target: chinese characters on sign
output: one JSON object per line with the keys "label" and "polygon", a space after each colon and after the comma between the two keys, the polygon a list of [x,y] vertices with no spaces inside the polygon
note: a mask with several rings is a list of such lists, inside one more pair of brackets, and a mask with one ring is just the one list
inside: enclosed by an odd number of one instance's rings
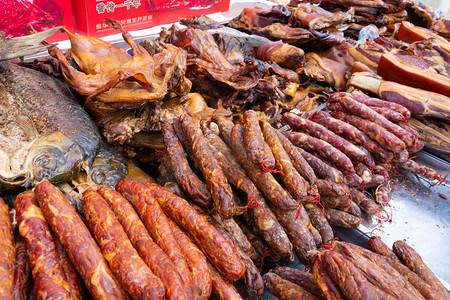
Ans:
{"label": "chinese characters on sign", "polygon": [[137,8],[141,5],[141,1],[139,0],[126,0],[121,4],[116,4],[112,1],[109,1],[105,3],[103,2],[99,3],[96,5],[96,9],[99,14],[108,13],[114,12],[116,8],[122,8],[126,7],[127,10],[130,10],[131,7]]}

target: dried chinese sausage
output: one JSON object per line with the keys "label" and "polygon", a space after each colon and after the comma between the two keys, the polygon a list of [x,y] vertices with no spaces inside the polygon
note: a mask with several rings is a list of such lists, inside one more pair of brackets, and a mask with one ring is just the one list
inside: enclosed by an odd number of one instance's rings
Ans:
{"label": "dried chinese sausage", "polygon": [[312,224],[319,232],[322,238],[322,244],[325,244],[332,240],[334,237],[333,231],[329,223],[324,215],[324,208],[309,203],[305,204],[304,205]]}
{"label": "dried chinese sausage", "polygon": [[83,286],[81,282],[81,279],[69,258],[63,246],[58,239],[55,238],[56,251],[59,261],[61,267],[63,271],[66,276],[67,282],[73,299],[83,299]]}
{"label": "dried chinese sausage", "polygon": [[266,286],[270,291],[273,294],[279,299],[284,300],[297,299],[301,298],[307,300],[318,300],[319,298],[313,295],[298,285],[290,281],[284,279],[278,275],[269,271],[268,273],[264,274],[263,277]]}
{"label": "dried chinese sausage", "polygon": [[15,238],[16,242],[15,246],[16,260],[16,265],[14,271],[14,278],[13,299],[18,300],[25,300],[29,298],[29,294],[32,288],[32,280],[31,269],[28,260],[29,257],[27,249],[22,237],[17,233]]}
{"label": "dried chinese sausage", "polygon": [[278,275],[284,279],[292,282],[302,287],[309,292],[317,297],[322,298],[322,292],[319,287],[312,273],[307,272],[292,268],[283,266],[278,266],[273,269],[269,271]]}
{"label": "dried chinese sausage", "polygon": [[325,208],[325,210],[324,215],[330,225],[334,225],[344,227],[351,228],[355,228],[359,226],[362,221],[362,219],[347,212],[330,208]]}
{"label": "dried chinese sausage", "polygon": [[372,216],[376,215],[380,210],[380,208],[375,201],[363,194],[362,192],[355,188],[350,188],[349,191],[352,197],[352,201],[358,205],[367,215]]}
{"label": "dried chinese sausage", "polygon": [[330,300],[343,300],[344,298],[341,291],[340,291],[339,287],[327,273],[324,264],[320,263],[322,262],[318,260],[313,263],[313,274],[316,281],[325,299]]}
{"label": "dried chinese sausage", "polygon": [[399,163],[397,166],[410,172],[421,176],[427,179],[432,180],[437,180],[439,184],[440,183],[444,180],[441,175],[431,168],[422,164],[420,164],[416,162],[411,159],[409,159],[402,163]]}
{"label": "dried chinese sausage", "polygon": [[218,300],[243,300],[239,293],[233,285],[225,278],[221,275],[213,265],[209,263],[209,267],[211,272],[212,282],[212,292]]}
{"label": "dried chinese sausage", "polygon": [[330,166],[321,159],[309,153],[298,147],[297,148],[302,155],[305,160],[313,169],[318,178],[331,180],[333,182],[338,183],[343,182],[344,178],[342,172]]}
{"label": "dried chinese sausage", "polygon": [[[9,214],[9,209],[1,197],[0,200],[0,297],[6,299],[13,299],[14,283],[14,268],[16,261],[15,245],[12,226]],[[28,192],[32,194],[34,193]],[[16,198],[16,202],[18,201]]]}
{"label": "dried chinese sausage", "polygon": [[374,98],[372,98],[362,93],[358,92],[354,92],[350,94],[346,93],[344,93],[344,94],[349,96],[353,98],[353,99],[366,105],[372,108],[386,108],[396,112],[402,114],[405,119],[409,119],[411,115],[411,112],[405,107],[404,106],[397,103],[386,101],[380,99]]}

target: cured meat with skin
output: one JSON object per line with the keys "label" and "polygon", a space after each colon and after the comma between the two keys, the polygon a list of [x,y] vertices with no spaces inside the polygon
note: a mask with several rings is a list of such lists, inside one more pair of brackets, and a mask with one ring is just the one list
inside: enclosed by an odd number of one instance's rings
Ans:
{"label": "cured meat with skin", "polygon": [[409,245],[403,241],[399,240],[399,241],[394,242],[393,247],[394,252],[400,260],[404,262],[405,265],[419,276],[444,298],[450,297],[450,294],[446,288],[441,282],[423,261],[419,254]]}
{"label": "cured meat with skin", "polygon": [[313,169],[318,178],[324,179],[328,179],[333,182],[338,183],[343,182],[344,178],[342,172],[330,166],[322,160],[314,155],[309,153],[298,147],[297,149],[302,155],[305,160]]}
{"label": "cured meat with skin", "polygon": [[66,276],[67,282],[73,299],[83,299],[83,286],[80,278],[77,272],[69,258],[63,246],[60,241],[56,238],[54,238],[56,248],[56,252],[58,257],[61,268]]}
{"label": "cured meat with skin", "polygon": [[61,192],[48,181],[44,180],[36,185],[34,190],[40,207],[53,232],[67,251],[67,254],[83,280],[88,290],[95,299],[128,299],[128,297],[113,274],[95,241],[74,208]]}
{"label": "cured meat with skin", "polygon": [[322,292],[317,283],[312,273],[307,272],[297,269],[284,266],[278,266],[273,269],[269,271],[278,275],[284,279],[292,282],[302,287],[312,294],[317,297],[322,298],[323,296]]}
{"label": "cured meat with skin", "polygon": [[143,223],[131,204],[121,195],[116,191],[106,186],[102,186],[97,191],[105,200],[113,211],[118,220],[121,224],[139,254],[155,275],[157,275],[165,286],[166,291],[165,296],[168,299],[189,299],[183,280],[180,275],[175,266],[166,253],[153,241]]}
{"label": "cured meat with skin", "polygon": [[132,245],[123,228],[106,202],[94,189],[88,189],[83,193],[82,202],[87,224],[101,248],[103,255],[108,262],[112,270],[126,291],[130,294],[133,299],[164,299],[165,292],[165,288],[159,278],[154,275],[139,255]]}
{"label": "cured meat with skin", "polygon": [[189,268],[190,268],[193,280],[193,290],[195,299],[209,299],[211,292],[212,286],[212,282],[210,270],[208,266],[206,257],[184,232],[180,229],[177,224],[170,219],[169,218],[169,222],[173,232],[174,236],[179,244],[188,262]]}
{"label": "cured meat with skin", "polygon": [[187,114],[184,114],[180,119],[180,124],[192,149],[195,160],[206,181],[214,203],[215,208],[223,219],[228,219],[235,215],[239,215],[245,213],[247,207],[239,207],[235,202],[233,192],[224,173],[211,150],[206,139],[203,134],[197,121]]}
{"label": "cured meat with skin", "polygon": [[231,147],[237,160],[255,184],[269,201],[275,206],[287,210],[296,208],[298,204],[293,198],[275,179],[272,174],[263,171],[260,166],[252,163],[248,157],[244,147],[243,139],[244,131],[242,125],[235,125],[232,130],[231,141]]}
{"label": "cured meat with skin", "polygon": [[228,180],[233,186],[246,193],[248,198],[253,197],[254,200],[249,201],[250,206],[247,212],[248,217],[252,219],[255,227],[270,247],[282,257],[290,257],[292,254],[292,246],[286,234],[273,213],[269,208],[264,198],[261,193],[254,184],[248,177],[237,161],[231,149],[226,145],[224,141],[210,130],[203,126],[203,131],[211,147],[217,151],[216,156]]}
{"label": "cured meat with skin", "polygon": [[291,112],[288,112],[282,115],[282,122],[287,124],[295,130],[299,130],[307,133],[323,140],[329,143],[333,146],[338,149],[349,157],[353,161],[363,161],[366,157],[365,153],[363,152],[357,147],[351,143],[334,133],[334,132],[319,124],[309,120],[301,117]]}
{"label": "cured meat with skin", "polygon": [[275,168],[275,160],[271,151],[266,151],[265,146],[265,141],[260,126],[258,122],[258,118],[256,112],[252,110],[246,110],[243,116],[243,124],[245,133],[243,137],[244,144],[248,158],[255,164],[261,164],[263,161],[267,168],[271,169]]}
{"label": "cured meat with skin", "polygon": [[290,281],[284,279],[278,275],[269,271],[268,273],[264,274],[263,277],[266,286],[270,291],[273,294],[279,299],[282,300],[299,299],[299,298],[307,300],[316,300],[321,299],[310,293],[302,287]]}
{"label": "cured meat with skin", "polygon": [[314,185],[317,179],[313,169],[311,167],[306,161],[303,157],[299,149],[292,144],[288,138],[279,131],[277,131],[277,135],[285,150],[289,156],[291,161],[293,165],[302,177],[308,181],[310,185]]}
{"label": "cured meat with skin", "polygon": [[322,125],[332,131],[340,135],[345,137],[354,142],[364,147],[368,150],[373,153],[377,153],[388,161],[393,158],[393,154],[387,150],[381,147],[379,143],[376,142],[360,130],[354,126],[336,118],[334,118],[329,114],[325,112],[321,111],[316,111],[311,116],[311,120]]}
{"label": "cured meat with skin", "polygon": [[29,261],[34,281],[34,288],[37,295],[37,299],[53,298],[58,299],[72,299],[72,295],[70,289],[66,276],[60,264],[59,258],[56,252],[56,245],[48,224],[42,212],[37,203],[34,192],[30,191],[26,191],[18,195],[15,202],[15,208],[19,231],[25,242],[29,255]]}
{"label": "cured meat with skin", "polygon": [[267,42],[262,44],[257,48],[256,53],[256,58],[265,61],[272,61],[276,63],[282,67],[287,68],[294,70],[303,67],[304,57],[304,51],[300,48],[294,46],[281,41],[273,42],[269,40]]}
{"label": "cured meat with skin", "polygon": [[14,283],[14,269],[16,257],[14,237],[13,233],[12,226],[9,214],[9,209],[5,202],[0,197],[0,298],[5,299],[13,299]]}
{"label": "cured meat with skin", "polygon": [[111,271],[100,250],[87,228],[74,208],[61,192],[48,181],[45,180],[35,186],[34,190],[40,207],[53,232],[65,248],[70,259],[74,265],[94,299],[128,299],[128,297]]}
{"label": "cured meat with skin", "polygon": [[213,265],[209,263],[209,267],[211,272],[212,282],[212,291],[215,297],[220,300],[243,300],[239,293],[233,285],[217,271]]}
{"label": "cured meat with skin", "polygon": [[319,153],[319,154],[332,162],[342,170],[344,170],[350,173],[355,173],[354,167],[352,162],[349,157],[328,143],[320,139],[298,132],[286,132],[286,131],[282,133],[287,136],[290,141],[295,145],[299,147],[303,148],[308,151],[315,152]]}
{"label": "cured meat with skin", "polygon": [[369,136],[385,148],[390,150],[396,153],[404,151],[406,148],[405,143],[395,135],[388,131],[383,127],[377,124],[360,117],[348,114],[344,112],[332,112],[331,115],[336,118],[344,121],[354,126]]}
{"label": "cured meat with skin", "polygon": [[[277,135],[276,131],[268,122],[262,121],[260,124],[263,133],[264,139],[269,146],[274,156],[277,169],[281,171],[280,176],[286,188],[289,192],[297,201],[304,202],[307,196],[308,185],[307,183],[294,167],[288,155],[284,149]],[[244,133],[244,140],[246,136]],[[244,129],[245,132],[245,126]]]}
{"label": "cured meat with skin", "polygon": [[179,141],[172,124],[167,123],[163,123],[161,128],[165,143],[168,163],[167,166],[176,179],[177,183],[182,187],[191,200],[200,205],[207,206],[211,204],[211,195],[206,184],[200,180],[190,167],[185,153],[183,147]]}
{"label": "cured meat with skin", "polygon": [[[129,179],[122,179],[116,186],[117,190],[134,204],[136,203],[138,212],[141,210],[143,200],[149,201],[150,200],[160,205],[164,212],[168,216],[178,224],[193,240],[198,245],[208,258],[219,270],[225,276],[231,280],[239,279],[243,274],[245,269],[241,261],[230,244],[220,235],[214,227],[185,200],[171,193],[158,185],[152,184],[148,186],[139,182]],[[152,223],[148,223],[147,227],[152,226]]]}
{"label": "cured meat with skin", "polygon": [[326,10],[318,6],[305,3],[299,3],[296,7],[291,16],[290,21],[293,26],[314,29],[316,30],[323,29],[330,27],[337,28],[346,28],[346,22],[351,21],[354,16],[354,9],[350,8],[347,12],[336,12],[334,13]]}
{"label": "cured meat with skin", "polygon": [[16,265],[14,271],[14,278],[13,299],[18,300],[24,300],[29,299],[29,294],[33,285],[30,265],[28,261],[29,256],[28,251],[22,237],[17,233],[15,239],[15,243]]}
{"label": "cured meat with skin", "polygon": [[314,278],[322,293],[325,299],[330,300],[343,300],[345,299],[342,293],[337,285],[329,275],[328,275],[324,265],[317,258],[313,265],[313,274]]}

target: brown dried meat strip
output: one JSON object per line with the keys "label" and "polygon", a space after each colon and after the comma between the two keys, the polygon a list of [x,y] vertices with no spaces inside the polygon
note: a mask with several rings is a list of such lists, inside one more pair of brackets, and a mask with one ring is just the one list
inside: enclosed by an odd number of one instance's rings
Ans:
{"label": "brown dried meat strip", "polygon": [[372,216],[373,216],[379,213],[380,209],[379,205],[374,201],[362,193],[362,192],[355,188],[350,188],[349,190],[352,197],[353,202],[355,202],[367,215]]}
{"label": "brown dried meat strip", "polygon": [[177,182],[189,197],[191,200],[200,205],[207,206],[211,204],[211,195],[206,184],[200,180],[190,167],[187,157],[179,140],[173,128],[172,124],[167,123],[163,123],[161,129],[163,134],[166,147],[166,154],[164,157],[167,162],[166,166],[174,176]]}
{"label": "brown dried meat strip", "polygon": [[322,237],[322,243],[325,244],[332,240],[334,237],[333,231],[330,225],[324,215],[324,212],[322,208],[316,205],[311,204],[307,203],[309,204],[304,204],[304,206],[314,227],[317,229]]}
{"label": "brown dried meat strip", "polygon": [[273,269],[269,271],[278,275],[284,279],[292,282],[302,287],[315,296],[321,298],[324,296],[316,281],[313,274],[308,272],[302,271],[298,269],[292,268],[285,266],[278,266]]}
{"label": "brown dried meat strip", "polygon": [[361,223],[362,219],[349,213],[345,211],[338,210],[329,208],[325,208],[325,212],[324,215],[330,225],[334,225],[344,227],[350,228],[354,228],[358,227]]}
{"label": "brown dried meat strip", "polygon": [[143,223],[131,204],[123,196],[113,189],[106,186],[102,186],[97,191],[106,201],[123,227],[129,238],[140,255],[155,275],[159,277],[166,288],[166,298],[174,300],[177,299],[189,299],[184,283],[179,273],[167,254],[153,241]]}
{"label": "brown dried meat strip", "polygon": [[153,274],[149,268],[139,255],[131,243],[123,228],[106,202],[99,193],[92,189],[88,189],[83,193],[82,202],[87,224],[101,248],[103,255],[108,262],[112,270],[126,291],[130,294],[133,299],[164,299],[165,293],[165,287],[159,278]]}
{"label": "brown dried meat strip", "polygon": [[312,154],[309,153],[298,147],[297,148],[307,162],[313,169],[318,178],[331,180],[332,182],[339,183],[343,182],[344,178],[342,172],[324,162],[323,159],[321,159]]}
{"label": "brown dried meat strip", "polygon": [[275,169],[275,159],[270,149],[265,146],[264,138],[258,120],[257,113],[252,110],[248,110],[244,112],[243,117],[244,134],[243,137],[244,146],[248,157],[254,164],[260,164],[264,163],[268,169]]}
{"label": "brown dried meat strip", "polygon": [[344,300],[342,293],[337,285],[329,275],[328,275],[324,265],[318,259],[314,262],[312,270],[313,270],[313,275],[322,293],[324,298],[328,300]]}
{"label": "brown dried meat strip", "polygon": [[49,226],[42,212],[37,203],[34,192],[30,191],[26,191],[18,195],[15,201],[15,207],[17,220],[20,234],[23,238],[29,253],[29,261],[35,285],[34,285],[38,298],[43,298],[72,299],[72,295],[70,289],[66,276],[60,265],[60,261],[56,252],[56,246]]}
{"label": "brown dried meat strip", "polygon": [[269,271],[268,273],[264,274],[263,277],[266,286],[270,291],[273,294],[280,300],[302,299],[309,300],[319,300],[319,298],[310,293],[302,287],[290,281],[284,279],[278,275]]}
{"label": "brown dried meat strip", "polygon": [[215,208],[223,219],[228,219],[235,215],[243,214],[247,208],[245,207],[239,207],[235,202],[233,192],[224,173],[211,149],[199,126],[199,122],[195,120],[187,114],[180,117],[181,126],[192,149],[195,160],[206,181],[214,203]]}
{"label": "brown dried meat strip", "polygon": [[278,138],[276,131],[268,122],[262,121],[260,124],[263,133],[264,139],[269,146],[274,156],[277,169],[281,172],[280,177],[285,187],[294,198],[298,201],[305,202],[307,195],[307,190],[309,189],[309,185],[307,183],[294,167],[291,161],[289,156],[284,149],[282,144]]}
{"label": "brown dried meat strip", "polygon": [[0,197],[0,298],[5,299],[13,299],[14,285],[14,270],[16,254],[15,253],[15,245],[13,231],[9,213],[9,209],[5,202]]}

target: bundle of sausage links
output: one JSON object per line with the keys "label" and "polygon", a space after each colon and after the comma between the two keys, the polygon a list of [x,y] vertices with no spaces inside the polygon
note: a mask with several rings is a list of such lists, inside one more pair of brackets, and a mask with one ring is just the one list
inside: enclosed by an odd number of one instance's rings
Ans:
{"label": "bundle of sausage links", "polygon": [[0,299],[11,299],[95,299],[209,299],[213,293],[219,299],[242,299],[234,284],[245,288],[249,283],[258,290],[242,295],[258,297],[263,293],[264,285],[259,271],[227,234],[213,226],[204,213],[198,211],[186,201],[156,184],[147,184],[131,179],[121,179],[114,189],[105,186],[87,189],[82,195],[83,215],[79,215],[64,195],[48,181],[44,180],[33,189],[17,195],[14,210],[18,225],[13,228],[8,208],[0,198]]}
{"label": "bundle of sausage links", "polygon": [[263,275],[264,281],[269,290],[280,299],[376,299],[450,299],[450,293],[435,275],[422,260],[420,256],[413,248],[403,241],[399,240],[394,243],[392,250],[377,237],[372,237],[368,243],[370,250],[353,244],[337,241],[333,241],[328,249],[317,253],[309,272],[287,267],[277,267]]}

